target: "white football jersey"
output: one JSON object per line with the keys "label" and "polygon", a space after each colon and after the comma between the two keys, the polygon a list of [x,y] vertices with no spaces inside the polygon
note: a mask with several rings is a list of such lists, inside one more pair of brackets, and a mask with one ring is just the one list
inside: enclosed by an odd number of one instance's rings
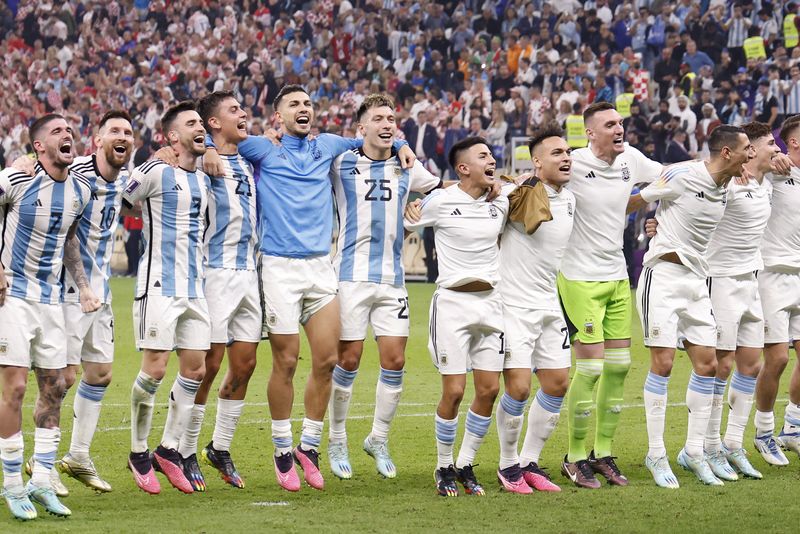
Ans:
{"label": "white football jersey", "polygon": [[244,158],[238,155],[220,155],[224,172],[222,177],[210,177],[207,220],[208,227],[204,240],[206,267],[240,270],[256,270],[255,260],[258,244],[256,195],[252,167]]}
{"label": "white football jersey", "polygon": [[658,228],[656,236],[651,240],[649,249],[644,258],[644,266],[651,266],[660,261],[660,256],[675,251],[683,264],[700,277],[706,278],[710,274],[706,257],[709,241],[724,213],[726,200],[726,187],[717,185],[712,178],[703,161],[692,161],[677,164],[668,168],[659,180],[641,191],[642,198],[648,202],[660,201],[656,214]]}
{"label": "white football jersey", "polygon": [[556,277],[573,228],[575,212],[575,200],[573,194],[563,187],[560,193],[545,185],[547,192],[553,217],[551,221],[543,222],[533,234],[529,235],[525,232],[524,226],[519,223],[509,221],[501,239],[500,252],[500,281],[499,288],[505,304],[528,309],[543,309],[560,310],[556,284]]}
{"label": "white football jersey", "polygon": [[[127,183],[128,175],[127,169],[122,169],[116,180],[110,182],[103,178],[97,166],[95,155],[76,157],[71,168],[87,178],[91,191],[90,199],[78,225],[77,232],[83,266],[89,278],[90,287],[94,293],[103,303],[111,304],[111,296],[109,281],[111,274],[111,260],[113,252],[113,237],[117,228],[121,209],[122,193]],[[69,271],[65,269],[63,285],[63,302],[79,303],[79,291]]]}
{"label": "white football jersey", "polygon": [[65,181],[55,181],[38,162],[33,177],[10,168],[0,172],[0,257],[8,285],[8,295],[25,300],[46,304],[58,304],[61,299],[61,280],[64,246],[69,229],[85,210],[90,197],[90,188],[88,180],[75,171],[70,170]]}
{"label": "white football jersey", "polygon": [[342,154],[335,159],[331,169],[331,173],[339,223],[338,246],[334,261],[340,281],[358,281],[388,284],[399,286],[404,284],[404,272],[402,259],[403,233],[403,212],[410,192],[427,193],[440,186],[441,180],[426,170],[418,160],[411,169],[402,169],[396,155],[385,161],[376,161],[367,157],[360,147]]}
{"label": "white football jersey", "polygon": [[580,281],[610,281],[628,279],[623,250],[623,235],[627,220],[626,208],[632,189],[636,183],[649,183],[658,179],[664,167],[660,164],[649,159],[638,150],[626,144],[624,152],[616,157],[611,165],[597,158],[588,147],[572,151],[571,180],[566,186],[574,195],[576,212],[573,232],[560,269],[566,279]]}
{"label": "white football jersey", "polygon": [[475,200],[456,184],[444,189],[434,191],[423,200],[420,220],[415,223],[405,220],[405,228],[412,231],[427,227],[433,227],[435,234],[435,243],[438,261],[439,275],[437,283],[440,287],[447,288],[456,287],[475,281],[485,282],[495,286],[499,280],[499,257],[498,238],[503,231],[508,211],[508,199],[502,195],[491,202],[486,202],[486,194]]}
{"label": "white football jersey", "polygon": [[800,271],[800,169],[793,167],[789,176],[768,175],[765,181],[769,180],[771,187],[772,212],[765,231],[762,243],[762,254],[765,267],[796,272]]}
{"label": "white football jersey", "polygon": [[203,298],[203,234],[205,230],[204,216],[207,205],[207,192],[210,187],[209,179],[202,171],[190,172],[180,168],[173,168],[159,160],[152,160],[133,170],[124,193],[124,198],[128,203],[142,202],[143,222],[143,236],[145,243],[145,251],[140,260],[136,291],[137,298],[149,295],[195,298]]}
{"label": "white football jersey", "polygon": [[707,258],[710,276],[715,277],[735,276],[763,269],[763,264],[760,249],[762,239],[770,214],[769,183],[765,178],[760,185],[756,179],[750,179],[746,185],[737,185],[734,180],[729,183],[726,204],[723,217],[715,231],[708,246]]}

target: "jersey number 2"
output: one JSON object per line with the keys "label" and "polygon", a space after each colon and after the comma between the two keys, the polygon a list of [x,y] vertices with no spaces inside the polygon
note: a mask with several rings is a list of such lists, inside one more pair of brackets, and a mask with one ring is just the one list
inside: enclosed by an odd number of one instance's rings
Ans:
{"label": "jersey number 2", "polygon": [[[387,185],[391,182],[387,179],[382,179],[378,180],[372,179],[365,179],[365,184],[371,186],[365,197],[365,201],[390,201],[392,198],[392,189]],[[375,196],[377,188],[380,192],[380,196]]]}

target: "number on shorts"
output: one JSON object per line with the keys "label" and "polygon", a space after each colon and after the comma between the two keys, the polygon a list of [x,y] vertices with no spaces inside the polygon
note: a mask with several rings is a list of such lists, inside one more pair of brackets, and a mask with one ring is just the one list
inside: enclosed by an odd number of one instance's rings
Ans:
{"label": "number on shorts", "polygon": [[504,334],[502,331],[499,335],[500,341],[500,347],[499,354],[505,354],[505,343]]}
{"label": "number on shorts", "polygon": [[570,348],[568,327],[563,327],[562,326],[561,331],[564,335],[564,340],[562,344],[562,349],[568,349]]}
{"label": "number on shorts", "polygon": [[409,303],[408,296],[403,298],[397,298],[397,300],[400,304],[402,306],[398,314],[399,319],[409,319],[408,311]]}

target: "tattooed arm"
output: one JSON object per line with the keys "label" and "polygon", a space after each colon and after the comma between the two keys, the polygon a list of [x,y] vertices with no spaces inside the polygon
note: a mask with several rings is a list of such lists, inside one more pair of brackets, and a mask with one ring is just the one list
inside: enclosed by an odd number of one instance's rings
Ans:
{"label": "tattooed arm", "polygon": [[64,265],[78,286],[80,297],[81,310],[85,313],[90,313],[98,310],[101,305],[100,301],[91,289],[87,275],[85,271],[81,260],[80,245],[76,233],[78,221],[69,229],[64,249]]}

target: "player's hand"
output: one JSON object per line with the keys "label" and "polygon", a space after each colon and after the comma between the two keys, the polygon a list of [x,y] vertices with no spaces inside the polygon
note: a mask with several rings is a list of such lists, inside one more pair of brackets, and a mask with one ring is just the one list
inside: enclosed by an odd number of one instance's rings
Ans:
{"label": "player's hand", "polygon": [[398,152],[398,157],[401,163],[401,167],[404,169],[408,169],[412,168],[416,160],[416,156],[415,155],[408,145],[403,145]]}
{"label": "player's hand", "polygon": [[491,202],[500,196],[501,191],[502,187],[502,184],[500,180],[494,180],[491,186],[487,191],[487,202]]}
{"label": "player's hand", "polygon": [[273,128],[270,128],[265,131],[263,135],[266,138],[275,146],[281,146],[281,139],[284,134],[280,131]]}
{"label": "player's hand", "polygon": [[224,171],[221,158],[216,149],[209,147],[202,159],[202,166],[205,173],[211,176],[220,177],[224,175]]}
{"label": "player's hand", "polygon": [[32,177],[35,173],[35,160],[28,156],[24,155],[19,157],[15,159],[11,166],[11,167],[15,169]]}
{"label": "player's hand", "polygon": [[6,277],[3,266],[0,264],[0,306],[3,306],[5,301],[6,295],[8,289],[8,285]]}
{"label": "player's hand", "polygon": [[178,157],[174,150],[170,147],[163,147],[158,150],[152,155],[151,159],[159,159],[172,167],[178,167]]}
{"label": "player's hand", "polygon": [[81,310],[84,313],[93,313],[100,309],[101,305],[101,301],[94,293],[89,287],[79,290]]}
{"label": "player's hand", "polygon": [[647,237],[652,238],[657,234],[657,229],[658,223],[655,218],[650,218],[645,221],[645,233]]}
{"label": "player's hand", "polygon": [[771,162],[771,166],[772,172],[779,175],[788,176],[790,173],[793,166],[791,159],[786,154],[780,153],[773,158]]}
{"label": "player's hand", "polygon": [[405,210],[404,217],[411,222],[415,223],[419,221],[421,217],[421,208],[422,200],[418,199],[414,201],[407,204]]}

